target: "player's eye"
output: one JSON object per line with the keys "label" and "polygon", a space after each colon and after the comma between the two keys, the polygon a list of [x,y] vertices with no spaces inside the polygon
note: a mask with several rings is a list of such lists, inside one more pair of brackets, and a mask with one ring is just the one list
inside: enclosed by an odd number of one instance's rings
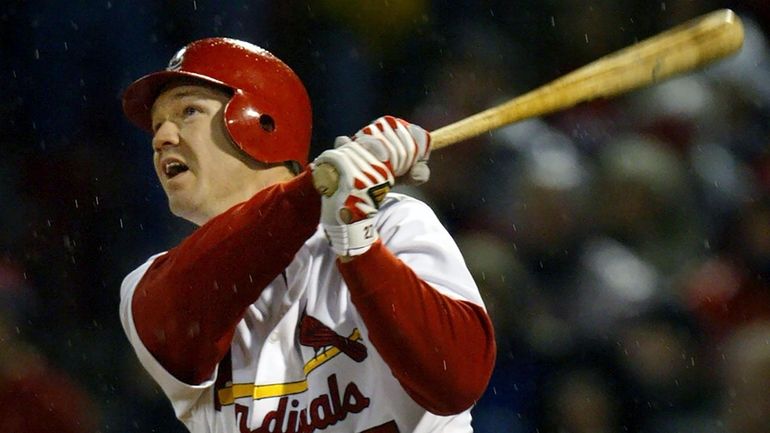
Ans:
{"label": "player's eye", "polygon": [[183,110],[183,114],[185,118],[189,117],[201,112],[202,111],[198,108],[194,106],[190,105],[186,106],[185,106]]}

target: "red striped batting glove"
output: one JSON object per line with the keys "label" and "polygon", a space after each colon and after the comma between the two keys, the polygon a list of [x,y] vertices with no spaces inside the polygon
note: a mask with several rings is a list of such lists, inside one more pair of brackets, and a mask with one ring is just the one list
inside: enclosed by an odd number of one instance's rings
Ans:
{"label": "red striped batting glove", "polygon": [[333,165],[339,174],[339,181],[337,189],[330,197],[322,196],[321,222],[331,246],[335,253],[341,256],[352,256],[364,254],[379,237],[374,224],[374,217],[381,202],[394,183],[394,177],[390,167],[378,159],[360,144],[353,140],[334,149],[324,151],[313,163],[313,168],[324,163]]}

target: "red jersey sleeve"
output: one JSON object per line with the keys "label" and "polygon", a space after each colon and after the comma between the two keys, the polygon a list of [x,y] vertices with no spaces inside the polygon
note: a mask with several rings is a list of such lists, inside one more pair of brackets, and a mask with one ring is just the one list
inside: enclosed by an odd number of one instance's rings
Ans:
{"label": "red jersey sleeve", "polygon": [[289,265],[296,253],[317,228],[320,212],[320,197],[314,188],[310,171],[306,171],[290,181],[272,186],[261,191],[248,201],[234,207],[200,227],[179,245],[156,259],[136,287],[132,300],[132,312],[138,334],[147,348],[166,370],[185,383],[197,384],[209,379],[216,365],[226,354],[238,323],[249,305],[256,301],[263,289]]}
{"label": "red jersey sleeve", "polygon": [[439,415],[456,414],[472,406],[484,392],[492,372],[496,351],[493,329],[490,319],[482,307],[471,302],[451,298],[439,292],[420,278],[404,263],[378,241],[364,254],[347,263],[338,261],[338,266],[350,290],[351,298],[367,327],[371,341],[409,395],[426,410]]}

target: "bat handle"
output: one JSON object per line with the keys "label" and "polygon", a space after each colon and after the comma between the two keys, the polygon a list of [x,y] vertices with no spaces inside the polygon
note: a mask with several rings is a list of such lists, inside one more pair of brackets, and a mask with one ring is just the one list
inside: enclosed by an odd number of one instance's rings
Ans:
{"label": "bat handle", "polygon": [[339,174],[333,165],[326,163],[321,163],[314,168],[312,172],[314,188],[322,195],[329,197],[337,190],[339,182]]}

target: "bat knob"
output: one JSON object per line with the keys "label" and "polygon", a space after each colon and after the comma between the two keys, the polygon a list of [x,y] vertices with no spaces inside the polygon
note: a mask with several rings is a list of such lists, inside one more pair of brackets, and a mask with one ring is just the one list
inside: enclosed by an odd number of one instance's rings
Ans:
{"label": "bat knob", "polygon": [[312,173],[314,186],[317,191],[328,198],[336,192],[339,182],[339,174],[332,164],[322,163],[314,167]]}

